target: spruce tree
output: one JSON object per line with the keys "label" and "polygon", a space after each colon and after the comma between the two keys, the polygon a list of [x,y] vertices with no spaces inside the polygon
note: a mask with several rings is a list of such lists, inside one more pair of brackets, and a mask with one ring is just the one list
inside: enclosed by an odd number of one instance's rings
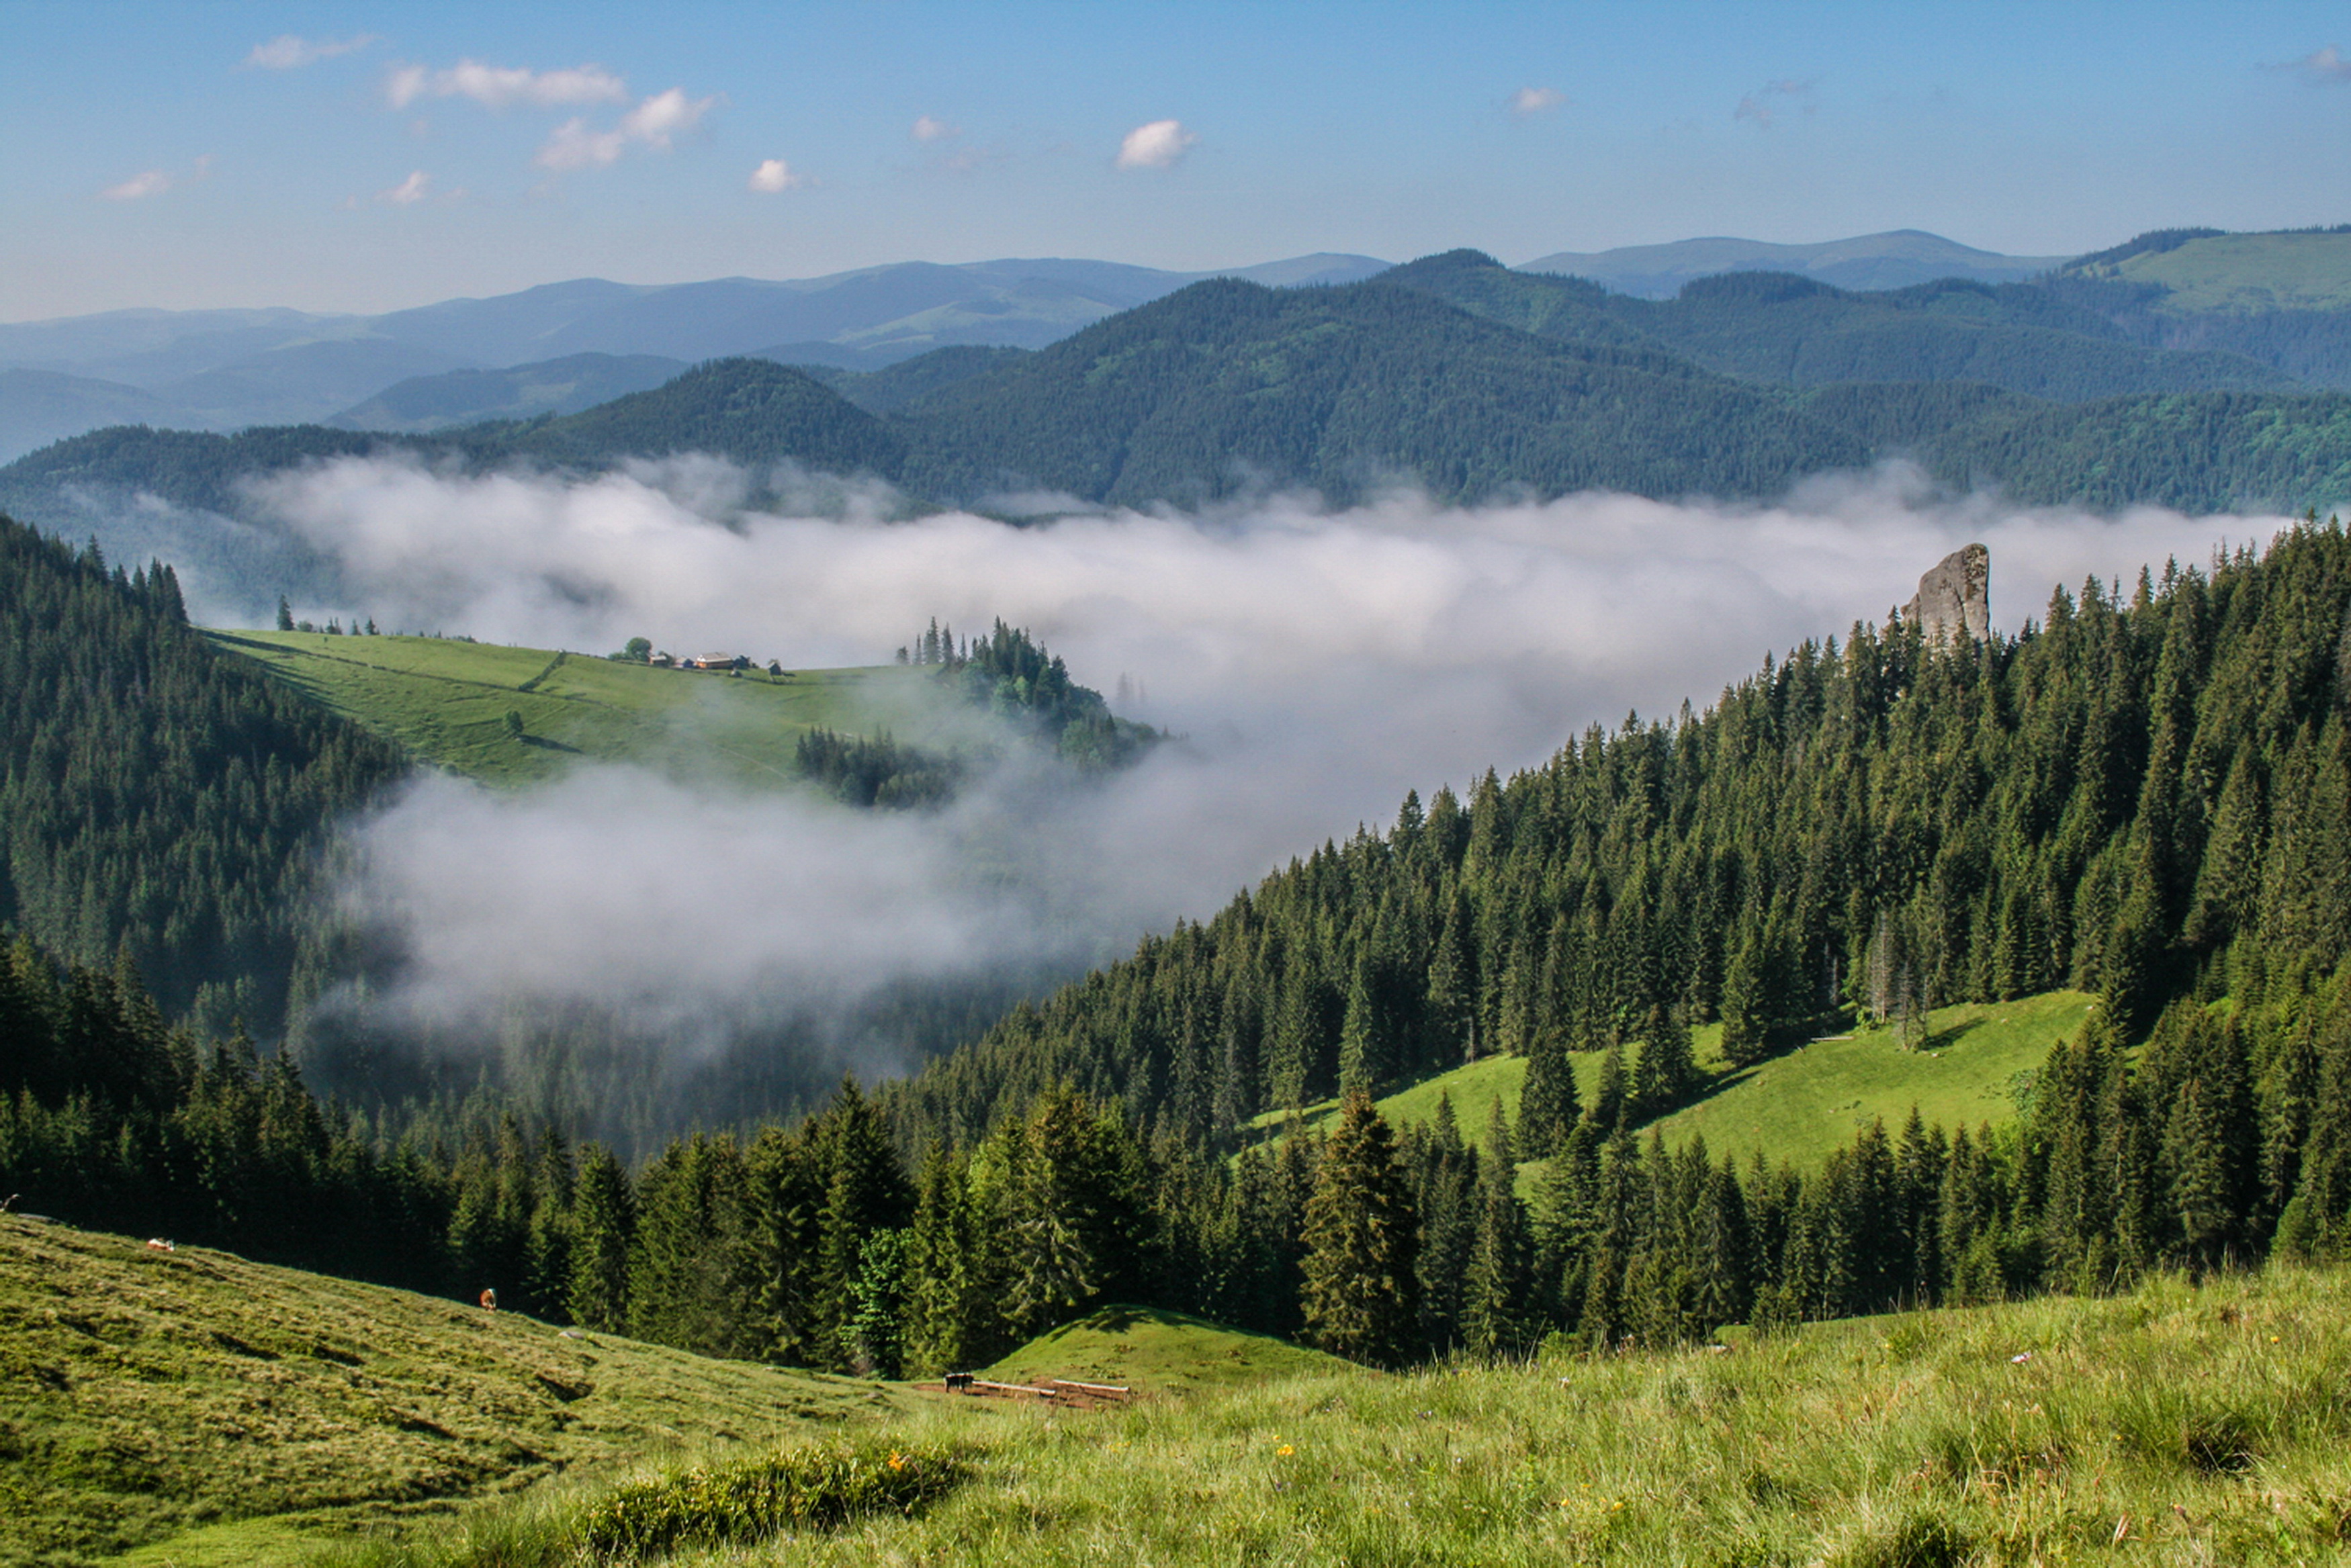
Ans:
{"label": "spruce tree", "polygon": [[1414,1266],[1417,1242],[1417,1218],[1398,1162],[1393,1132],[1367,1095],[1358,1092],[1344,1096],[1338,1126],[1322,1152],[1306,1209],[1301,1309],[1309,1342],[1335,1355],[1374,1365],[1395,1366],[1410,1359],[1415,1348],[1417,1282]]}
{"label": "spruce tree", "polygon": [[634,1196],[627,1177],[613,1155],[601,1144],[590,1143],[582,1147],[576,1184],[569,1277],[565,1303],[573,1323],[600,1333],[620,1333],[628,1322],[629,1255],[635,1230]]}

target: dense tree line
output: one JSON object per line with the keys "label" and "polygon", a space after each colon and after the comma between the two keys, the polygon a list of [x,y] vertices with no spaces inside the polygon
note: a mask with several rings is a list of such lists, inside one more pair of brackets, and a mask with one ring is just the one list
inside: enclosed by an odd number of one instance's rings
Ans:
{"label": "dense tree line", "polygon": [[396,775],[402,765],[392,747],[276,683],[250,663],[219,652],[189,626],[172,567],[110,568],[94,545],[79,552],[0,517],[0,919],[84,963],[104,963],[127,951],[174,1014],[195,1006],[222,1026],[237,1012],[262,1029],[276,1029],[296,988],[312,878],[334,819]]}
{"label": "dense tree line", "polygon": [[958,770],[952,761],[894,741],[888,732],[873,737],[842,734],[820,727],[804,733],[795,744],[795,763],[799,774],[847,805],[900,808],[939,804],[953,794]]}
{"label": "dense tree line", "polygon": [[1554,1336],[1593,1349],[1686,1343],[1741,1321],[1760,1328],[1898,1306],[2116,1288],[2153,1267],[2210,1268],[2266,1255],[2351,1255],[2351,984],[2339,982],[2249,1011],[2175,1001],[2135,1054],[2108,1014],[2053,1046],[2021,1121],[1997,1129],[1870,1125],[1813,1172],[1715,1158],[1700,1139],[1677,1150],[1638,1131],[1632,1096],[1573,1103],[1524,1200],[1517,1193],[1533,1117],[1492,1107],[1483,1144],[1464,1139],[1448,1106],[1399,1138],[1359,1091],[1327,1134],[1294,1130],[1228,1158],[1170,1136],[1146,1141],[1124,1112],[1056,1085],[967,1147],[934,1142],[909,1166],[880,1107],[851,1081],[799,1126],[675,1139],[632,1176],[611,1154],[479,1107],[400,1137],[313,1096],[288,1059],[171,1031],[131,972],[59,966],[21,940],[0,971],[0,1185],[54,1216],[468,1299],[487,1287],[510,1308],[709,1354],[892,1376],[972,1368],[1101,1302],[1144,1302],[1289,1335],[1372,1363],[1519,1355]]}
{"label": "dense tree line", "polygon": [[958,640],[951,626],[943,628],[935,619],[911,643],[898,649],[898,662],[930,668],[939,682],[964,701],[1026,727],[1052,745],[1062,758],[1089,772],[1128,763],[1160,737],[1152,727],[1116,718],[1100,691],[1075,682],[1062,659],[1053,655],[1024,628],[1011,628],[998,618],[987,636]]}

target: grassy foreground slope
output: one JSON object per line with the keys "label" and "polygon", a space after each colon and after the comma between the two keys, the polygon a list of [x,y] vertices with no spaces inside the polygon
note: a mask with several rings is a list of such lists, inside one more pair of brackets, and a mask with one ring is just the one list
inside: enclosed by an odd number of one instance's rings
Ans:
{"label": "grassy foreground slope", "polygon": [[[1927,1121],[1949,1130],[2005,1122],[2019,1114],[2021,1077],[2038,1070],[2053,1044],[2074,1034],[2086,1016],[2093,999],[2076,992],[2053,992],[2008,1002],[1957,1005],[1927,1013],[1923,1043],[1907,1050],[1892,1027],[1865,1028],[1803,1045],[1750,1068],[1733,1070],[1720,1057],[1719,1023],[1692,1030],[1695,1054],[1711,1081],[1697,1101],[1656,1120],[1668,1146],[1677,1147],[1701,1135],[1716,1157],[1761,1151],[1769,1162],[1813,1168],[1875,1116],[1897,1128],[1915,1105]],[[1448,1100],[1465,1139],[1485,1146],[1490,1106],[1497,1099],[1515,1121],[1527,1067],[1524,1057],[1496,1055],[1419,1080],[1376,1101],[1382,1115],[1398,1128],[1434,1120],[1440,1098]],[[1604,1052],[1572,1054],[1581,1104],[1593,1105],[1603,1072]],[[1299,1118],[1311,1129],[1336,1120],[1338,1101],[1305,1107]],[[1289,1126],[1289,1112],[1268,1112],[1251,1124],[1270,1136]]]}
{"label": "grassy foreground slope", "polygon": [[150,1250],[138,1241],[0,1215],[0,1564],[72,1564],[168,1540],[168,1561],[239,1563],[302,1554],[304,1542],[445,1509],[462,1501],[680,1443],[770,1438],[812,1418],[839,1418],[886,1400],[875,1386],[722,1361],[603,1335],[569,1334],[523,1316],[247,1262],[224,1251]]}
{"label": "grassy foreground slope", "polygon": [[[813,727],[873,736],[888,731],[899,742],[940,750],[987,742],[991,732],[983,716],[940,695],[924,670],[896,666],[731,675],[659,669],[587,655],[434,638],[217,630],[207,634],[218,648],[252,658],[288,686],[429,762],[492,784],[524,784],[555,776],[582,759],[633,763],[674,774],[768,784],[797,778],[794,746]],[[511,710],[524,721],[520,738],[510,733],[505,718]]]}
{"label": "grassy foreground slope", "polygon": [[[2340,1274],[2286,1271],[2189,1284],[2164,1277],[2119,1300],[2067,1300],[1825,1324],[1736,1346],[1378,1376],[1353,1369],[1075,1415],[979,1399],[932,1399],[887,1428],[907,1456],[946,1455],[960,1482],[921,1511],[676,1553],[675,1563],[1160,1564],[1834,1564],[1843,1568],[1957,1568],[1960,1563],[2304,1563],[2341,1560],[2351,1533],[2351,1350]],[[386,1563],[559,1564],[576,1536],[556,1521],[488,1552],[452,1532]],[[571,1505],[582,1519],[597,1500],[584,1491]]]}

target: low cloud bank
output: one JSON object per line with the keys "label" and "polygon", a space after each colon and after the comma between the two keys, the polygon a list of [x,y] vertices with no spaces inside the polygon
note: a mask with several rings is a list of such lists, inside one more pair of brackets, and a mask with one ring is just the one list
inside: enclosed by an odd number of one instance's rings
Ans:
{"label": "low cloud bank", "polygon": [[357,597],[342,612],[496,640],[601,652],[639,634],[674,649],[725,647],[802,668],[883,661],[934,616],[972,633],[996,617],[1031,628],[1089,685],[1137,690],[1123,710],[1186,737],[1102,786],[1053,793],[1033,777],[992,780],[937,815],[859,816],[811,800],[707,797],[652,778],[597,772],[522,797],[495,799],[445,780],[420,786],[369,825],[355,904],[402,935],[410,1001],[457,1012],[518,993],[684,1015],[768,997],[776,1006],[825,1007],[893,982],[1014,964],[1092,962],[1180,918],[1202,918],[1267,870],[1361,822],[1385,824],[1405,791],[1537,763],[1584,726],[1706,704],[1770,652],[1884,617],[1940,556],[1973,539],[1991,546],[1994,623],[2008,631],[2042,614],[2053,586],[2206,560],[2220,543],[2267,538],[2283,519],[2197,518],[2149,508],[2114,516],[1936,496],[1913,470],[1818,480],[1776,505],[1670,504],[1608,494],[1457,508],[1405,493],[1343,513],[1282,497],[1222,511],[1092,514],[1012,526],[959,512],[891,523],[894,497],[834,489],[828,516],[746,510],[747,480],[728,465],[690,458],[592,479],[447,475],[405,461],[342,461],[271,481],[260,500],[337,565]]}

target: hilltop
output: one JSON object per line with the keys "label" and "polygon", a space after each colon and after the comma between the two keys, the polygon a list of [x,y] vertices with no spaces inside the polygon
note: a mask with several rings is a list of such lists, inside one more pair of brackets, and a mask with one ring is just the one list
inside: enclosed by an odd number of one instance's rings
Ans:
{"label": "hilltop", "polygon": [[[204,634],[215,648],[251,660],[291,690],[395,743],[414,758],[490,784],[511,784],[554,777],[582,760],[629,763],[687,779],[718,778],[768,787],[801,777],[795,755],[799,740],[818,729],[879,737],[943,753],[1008,742],[1012,732],[949,694],[921,668],[885,666],[771,673],[757,665],[737,674],[664,669],[593,655],[427,637],[214,631]],[[507,722],[510,711],[523,721],[518,734]]]}
{"label": "hilltop", "polygon": [[0,1563],[77,1564],[169,1540],[171,1562],[226,1563],[305,1555],[319,1540],[418,1521],[467,1501],[694,1443],[759,1441],[895,1407],[892,1392],[868,1384],[703,1357],[603,1334],[567,1333],[522,1315],[246,1262],[230,1252],[172,1250],[11,1215],[0,1219]]}

